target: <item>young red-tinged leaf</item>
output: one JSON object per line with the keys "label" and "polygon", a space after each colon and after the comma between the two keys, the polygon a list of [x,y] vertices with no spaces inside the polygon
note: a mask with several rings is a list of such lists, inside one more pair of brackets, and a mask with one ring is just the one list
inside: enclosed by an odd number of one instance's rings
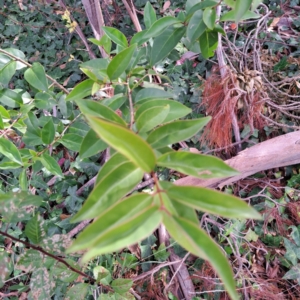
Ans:
{"label": "young red-tinged leaf", "polygon": [[225,177],[237,175],[239,173],[233,169],[226,164],[222,160],[212,156],[204,155],[189,152],[180,151],[174,152],[167,153],[159,157],[157,164],[164,167],[178,171],[185,174],[200,178]]}
{"label": "young red-tinged leaf", "polygon": [[[262,219],[259,213],[242,200],[234,196],[209,189],[201,187],[189,186],[180,186],[172,185],[167,189],[167,193],[170,198],[183,204],[193,208],[200,211],[206,212],[225,217],[232,218],[241,218]],[[162,185],[164,187],[163,182]]]}
{"label": "young red-tinged leaf", "polygon": [[58,141],[62,144],[67,148],[73,151],[78,152],[79,152],[81,145],[83,141],[83,137],[77,134],[69,133],[68,134],[64,134],[64,136]]}
{"label": "young red-tinged leaf", "polygon": [[48,84],[45,71],[43,67],[40,63],[36,62],[34,62],[31,68],[27,69],[24,74],[24,77],[27,82],[36,89],[40,91],[47,91],[48,89]]}
{"label": "young red-tinged leaf", "polygon": [[207,27],[203,20],[203,14],[202,10],[200,10],[195,12],[189,22],[187,29],[187,38],[191,46],[203,33],[204,33]]}
{"label": "young red-tinged leaf", "polygon": [[94,81],[90,79],[87,79],[75,86],[75,87],[66,98],[65,100],[68,101],[72,101],[79,100],[91,95],[91,91],[94,83]]}
{"label": "young red-tinged leaf", "polygon": [[45,168],[50,172],[55,175],[59,177],[63,177],[63,175],[60,167],[58,164],[55,159],[48,154],[47,153],[43,153],[41,157],[39,159]]}
{"label": "young red-tinged leaf", "polygon": [[136,120],[136,126],[139,132],[147,132],[154,128],[163,123],[169,112],[170,108],[169,104],[165,106],[155,106],[147,109],[142,112]]}
{"label": "young red-tinged leaf", "polygon": [[147,29],[151,27],[151,25],[155,22],[157,18],[156,17],[156,13],[154,9],[148,0],[147,2],[144,9],[144,22]]}
{"label": "young red-tinged leaf", "polygon": [[116,55],[109,64],[107,68],[107,73],[110,79],[114,80],[121,76],[122,73],[126,70],[130,63],[132,57],[136,49],[137,45],[133,44]]}
{"label": "young red-tinged leaf", "polygon": [[106,164],[106,169],[111,166],[110,172],[105,173],[99,180],[96,184],[93,190],[78,213],[73,217],[72,222],[76,222],[87,219],[91,219],[98,216],[105,210],[116,203],[119,199],[123,197],[135,187],[139,183],[143,176],[143,171],[139,168],[136,167],[133,163],[128,161],[118,165],[115,165],[109,161]]}
{"label": "young red-tinged leaf", "polygon": [[94,130],[90,129],[89,131],[83,139],[80,148],[79,152],[81,159],[87,158],[91,156],[95,155],[106,149],[109,146],[103,141],[102,141]]}
{"label": "young red-tinged leaf", "polygon": [[174,100],[165,99],[161,99],[157,98],[159,99],[155,99],[144,101],[143,100],[141,105],[137,104],[136,106],[138,107],[135,114],[135,119],[137,120],[141,114],[150,108],[158,106],[164,106],[168,105],[169,107],[169,112],[165,119],[164,118],[164,123],[170,122],[183,117],[190,113],[192,110],[179,102]]}
{"label": "young red-tinged leaf", "polygon": [[196,134],[200,130],[210,121],[211,117],[203,117],[205,118],[190,120],[185,120],[175,121],[164,125],[152,131],[147,138],[147,142],[154,148],[161,148],[190,138]]}
{"label": "young red-tinged leaf", "polygon": [[5,86],[6,88],[11,79],[14,75],[16,71],[16,61],[12,60],[13,61],[10,61],[6,64],[0,69],[0,80],[2,87]]}
{"label": "young red-tinged leaf", "polygon": [[178,43],[184,34],[186,30],[185,26],[178,28],[174,28],[170,27],[168,28],[161,34],[154,39],[153,45],[151,50],[150,59],[150,65],[152,66],[156,64],[158,62],[167,57],[167,56],[174,48]]}
{"label": "young red-tinged leaf", "polygon": [[252,3],[252,0],[236,0],[235,8],[234,9],[235,19],[235,23],[238,23],[242,18],[248,10],[249,10]]}
{"label": "young red-tinged leaf", "polygon": [[128,47],[128,43],[126,38],[124,34],[120,31],[114,28],[105,26],[101,28],[103,29],[103,30],[110,39],[115,43],[120,46],[124,48]]}
{"label": "young red-tinged leaf", "polygon": [[106,120],[111,121],[120,125],[126,126],[127,125],[125,121],[110,108],[96,101],[90,100],[77,100],[76,102],[78,105],[82,113],[93,116],[99,117]]}
{"label": "young red-tinged leaf", "polygon": [[55,129],[54,124],[52,118],[51,116],[49,120],[42,129],[41,133],[41,137],[44,144],[48,145],[51,144],[54,139],[55,135]]}
{"label": "young red-tinged leaf", "polygon": [[0,153],[2,154],[14,162],[19,164],[22,165],[23,165],[23,163],[18,149],[17,148],[11,141],[4,138],[0,138]]}
{"label": "young red-tinged leaf", "polygon": [[203,13],[203,20],[207,27],[212,30],[214,28],[216,20],[216,12],[215,8],[211,8],[209,7],[205,9]]}
{"label": "young red-tinged leaf", "polygon": [[163,222],[171,236],[183,247],[193,254],[202,258],[209,261],[210,263],[217,272],[224,284],[227,291],[233,300],[238,300],[239,298],[236,292],[234,279],[233,278],[233,273],[229,263],[221,250],[218,245],[214,242],[212,238],[207,235],[199,226],[192,222],[179,217],[173,217],[165,212],[163,214]]}
{"label": "young red-tinged leaf", "polygon": [[117,124],[105,121],[105,120],[89,116],[88,115],[88,120],[91,126],[100,137],[102,139],[109,145],[125,156],[137,166],[146,172],[151,172],[155,166],[156,160],[155,155],[152,149],[149,144],[142,139],[142,138],[126,128]]}
{"label": "young red-tinged leaf", "polygon": [[147,33],[142,37],[147,38],[152,38],[157,36],[163,33],[169,26],[180,23],[180,19],[179,21],[177,18],[169,16],[167,16],[162,18],[161,18],[153,23],[151,27],[147,30]]}

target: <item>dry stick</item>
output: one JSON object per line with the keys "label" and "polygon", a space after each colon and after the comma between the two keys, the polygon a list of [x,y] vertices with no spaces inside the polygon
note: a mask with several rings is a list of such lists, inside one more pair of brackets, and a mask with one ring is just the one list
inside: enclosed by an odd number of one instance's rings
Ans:
{"label": "dry stick", "polygon": [[[216,52],[218,60],[219,68],[220,70],[221,80],[224,81],[227,74],[226,68],[226,64],[224,59],[222,45],[222,37],[220,33],[218,33],[218,46]],[[238,144],[237,143],[238,152],[241,151],[241,145],[240,143],[241,141],[239,129],[236,115],[235,114],[234,110],[232,107],[231,115],[232,121],[232,125],[234,133],[235,139]],[[218,20],[220,18],[221,10],[221,5],[218,5],[216,9],[217,16]],[[228,91],[227,92],[227,87],[225,91],[224,89],[224,94],[226,95]],[[225,89],[226,85],[224,85]]]}
{"label": "dry stick", "polygon": [[[95,283],[96,281],[94,278],[75,268],[70,265],[70,264],[60,257],[54,255],[48,252],[41,247],[32,244],[24,241],[20,239],[14,237],[6,232],[0,231],[0,234],[16,242],[22,243],[23,244],[27,247],[33,249],[42,253],[45,255],[50,257],[58,261],[66,266],[71,270],[76,273],[88,279],[91,283]],[[109,291],[113,291],[110,287],[100,284],[102,287]]]}
{"label": "dry stick", "polygon": [[[24,60],[6,51],[2,49],[0,49],[0,52],[3,53],[8,56],[15,60],[20,62],[24,64],[29,67],[32,67],[32,65]],[[67,94],[69,94],[69,91],[66,89],[54,79],[50,76],[46,74],[46,76],[49,80],[53,82],[54,86],[55,85]]]}

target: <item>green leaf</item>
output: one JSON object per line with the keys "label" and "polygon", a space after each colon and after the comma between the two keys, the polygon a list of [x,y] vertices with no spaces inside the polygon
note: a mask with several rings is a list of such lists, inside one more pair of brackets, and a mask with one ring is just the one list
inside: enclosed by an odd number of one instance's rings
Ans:
{"label": "green leaf", "polygon": [[191,113],[192,110],[179,102],[174,100],[162,99],[157,98],[159,99],[152,99],[144,101],[140,101],[143,103],[139,106],[140,102],[136,105],[137,109],[135,115],[135,119],[137,120],[142,113],[150,108],[152,108],[158,106],[169,106],[169,112],[165,119],[164,118],[164,123],[170,122],[183,117],[190,113]]}
{"label": "green leaf", "polygon": [[172,94],[171,94],[167,92],[162,89],[154,88],[144,88],[137,93],[134,99],[135,103],[139,102],[141,103],[150,100],[156,100],[162,98],[172,98]]}
{"label": "green leaf", "polygon": [[20,104],[23,104],[22,98],[21,98],[20,94],[19,94],[12,90],[8,89],[4,89],[0,90],[0,102],[7,106],[8,106],[12,108],[16,108],[20,107]]}
{"label": "green leaf", "polygon": [[86,219],[90,219],[100,215],[103,211],[111,206],[121,198],[125,196],[129,192],[136,186],[142,178],[143,172],[138,168],[131,162],[127,161],[116,165],[109,160],[106,164],[106,170],[109,166],[111,169],[105,174],[100,171],[102,174],[88,198],[79,212],[73,217],[72,222],[77,222]]}
{"label": "green leaf", "polygon": [[200,130],[210,121],[211,117],[200,118],[202,119],[185,120],[175,121],[164,125],[152,131],[147,138],[147,142],[154,148],[161,148],[190,138],[196,134]]}
{"label": "green leaf", "polygon": [[2,288],[5,284],[7,279],[8,279],[14,268],[10,257],[6,251],[1,251],[0,254],[0,288]]}
{"label": "green leaf", "polygon": [[135,33],[130,41],[130,45],[137,44],[137,46],[140,46],[149,40],[149,37],[144,38],[147,34],[148,30],[145,30]]}
{"label": "green leaf", "polygon": [[83,139],[79,151],[81,159],[87,158],[91,156],[95,155],[106,149],[109,146],[103,141],[102,141],[94,130],[90,129],[89,131]]}
{"label": "green leaf", "polygon": [[216,31],[210,31],[206,30],[200,37],[199,40],[201,52],[202,56],[207,59],[213,56],[214,56],[214,51],[217,47],[218,43],[218,32]]}
{"label": "green leaf", "polygon": [[19,163],[17,164],[23,165],[23,164],[19,151],[15,145],[9,140],[0,137],[0,153],[2,154],[14,162]]}
{"label": "green leaf", "polygon": [[16,62],[12,60],[13,61],[10,61],[0,69],[0,85],[7,87],[7,86],[11,79],[14,75],[16,71]]}
{"label": "green leaf", "polygon": [[186,249],[193,254],[202,258],[209,261],[218,274],[222,280],[231,298],[235,300],[239,299],[235,289],[235,283],[233,277],[233,273],[229,264],[226,258],[217,244],[197,225],[190,221],[177,217],[173,217],[168,214],[164,212],[163,218],[163,222],[171,236],[182,246]]}
{"label": "green leaf", "polygon": [[102,139],[109,145],[125,156],[137,166],[146,172],[151,172],[155,166],[156,160],[154,153],[152,149],[142,138],[126,128],[122,126],[112,123],[108,122],[104,120],[93,117],[88,117],[88,120],[91,126],[100,137]]}
{"label": "green leaf", "polygon": [[127,99],[123,94],[117,94],[110,98],[104,99],[101,101],[101,105],[102,104],[109,107],[110,108],[115,111],[116,110],[120,108],[124,103]]}
{"label": "green leaf", "polygon": [[156,260],[161,262],[165,262],[168,258],[170,254],[171,253],[167,252],[167,247],[166,249],[165,243],[161,243],[157,250],[153,250],[153,254]]}
{"label": "green leaf", "polygon": [[136,49],[137,45],[133,44],[116,55],[109,64],[107,68],[107,73],[110,79],[112,80],[116,79],[126,70],[130,63],[132,57]]}
{"label": "green leaf", "polygon": [[106,35],[115,43],[120,46],[124,48],[126,48],[128,47],[128,43],[126,38],[124,34],[118,30],[114,28],[105,26],[102,28]]}
{"label": "green leaf", "polygon": [[55,286],[55,284],[52,277],[49,273],[46,267],[42,267],[38,268],[34,268],[31,274],[31,277],[29,286],[32,293],[39,296],[40,299],[51,299],[52,294],[52,290]]}
{"label": "green leaf", "polygon": [[221,160],[213,156],[203,155],[189,152],[179,151],[177,152],[173,152],[167,153],[158,158],[157,164],[160,166],[169,168],[185,174],[200,178],[224,177],[233,176],[239,173],[233,169]]}
{"label": "green leaf", "polygon": [[286,249],[286,253],[285,253],[284,257],[288,260],[295,266],[300,258],[300,248],[294,243],[290,241],[286,238],[282,238],[284,239],[284,244]]}
{"label": "green leaf", "polygon": [[296,280],[300,285],[300,263],[299,263],[295,265],[282,277],[282,279],[289,280]]}
{"label": "green leaf", "polygon": [[85,300],[88,292],[89,286],[89,284],[83,283],[78,283],[74,285],[74,283],[68,290],[65,297],[65,300]]}
{"label": "green leaf", "polygon": [[235,22],[238,23],[242,18],[248,10],[249,10],[252,3],[252,0],[236,0],[236,2],[234,10],[235,18]]}
{"label": "green leaf", "polygon": [[[105,83],[109,81],[108,75],[106,70],[109,63],[108,59],[105,59],[102,58],[98,59],[93,59],[88,61],[81,64],[80,65],[80,69],[86,74],[91,77],[95,77],[100,81],[104,82]],[[95,81],[95,79],[92,80]]]}
{"label": "green leaf", "polygon": [[54,158],[47,154],[48,153],[43,153],[41,157],[39,159],[45,168],[50,172],[55,175],[59,177],[63,177],[63,175],[60,167]]}
{"label": "green leaf", "polygon": [[[172,185],[167,189],[167,193],[170,198],[181,203],[197,210],[214,214],[230,218],[243,218],[262,219],[259,213],[251,207],[247,205],[247,203],[236,197],[228,194],[223,193],[213,190],[205,188],[192,186],[178,186]],[[164,187],[163,182],[162,185]]]}
{"label": "green leaf", "polygon": [[147,132],[154,128],[155,127],[163,123],[169,112],[170,108],[169,104],[165,106],[155,106],[151,108],[149,108],[143,111],[136,120],[135,124],[139,132]]}
{"label": "green leaf", "polygon": [[23,169],[19,176],[19,183],[21,190],[26,191],[28,190],[28,185],[27,176],[26,169]]}
{"label": "green leaf", "polygon": [[107,35],[103,35],[101,39],[99,40],[98,40],[94,38],[89,38],[88,40],[92,42],[94,44],[98,46],[103,47],[104,51],[108,54],[110,53],[112,44],[111,41],[111,40]]}
{"label": "green leaf", "polygon": [[166,57],[173,50],[180,40],[184,34],[186,30],[186,27],[174,28],[169,27],[169,28],[165,30],[162,34],[155,38],[153,44],[152,49],[150,55],[150,65],[152,66]]}
{"label": "green leaf", "polygon": [[158,207],[152,204],[152,195],[141,193],[140,194],[136,194],[119,201],[110,206],[107,210],[101,210],[98,215],[98,218],[81,233],[68,251],[71,252],[77,251],[83,249],[88,249],[88,251],[82,261],[86,261],[92,257],[105,253],[116,251],[126,246],[136,243],[149,235],[159,225],[162,216],[158,209]]}
{"label": "green leaf", "polygon": [[203,20],[203,13],[200,9],[199,11],[196,11],[189,22],[187,29],[187,38],[191,46],[203,33],[204,33],[207,27]]}
{"label": "green leaf", "polygon": [[166,16],[154,22],[150,28],[148,29],[146,33],[146,34],[142,37],[147,39],[155,37],[161,34],[170,26],[175,24],[182,23],[177,18],[169,16]]}
{"label": "green leaf", "polygon": [[[224,22],[225,21],[235,21],[235,16],[236,18],[235,11],[233,10],[230,11],[221,16],[220,21]],[[253,12],[249,10],[242,16],[241,21],[248,19],[256,19],[261,17],[260,15]]]}
{"label": "green leaf", "polygon": [[144,23],[146,27],[146,28],[150,28],[152,24],[156,21],[156,13],[154,9],[151,5],[149,1],[147,1],[147,2],[144,9]]}
{"label": "green leaf", "polygon": [[[26,60],[25,55],[23,52],[15,48],[6,48],[5,51],[23,60]],[[2,53],[0,53],[0,66],[1,68],[10,61],[12,60],[12,58]],[[17,70],[21,69],[27,66],[21,62],[17,61],[17,67],[16,65]]]}
{"label": "green leaf", "polygon": [[[71,270],[64,264],[58,261],[51,267],[51,274],[61,281],[68,283],[70,283],[74,281],[78,278],[78,273],[75,272]],[[78,264],[74,261],[71,259],[65,259],[66,262],[73,267],[78,270],[80,270],[80,268]]]}
{"label": "green leaf", "polygon": [[77,100],[76,102],[78,105],[80,109],[84,114],[99,117],[106,120],[111,121],[120,125],[125,126],[127,125],[125,121],[120,117],[110,108],[96,101],[90,100]]}
{"label": "green leaf", "polygon": [[41,137],[44,144],[48,145],[52,143],[54,139],[55,135],[55,129],[52,117],[50,117],[49,121],[46,123],[42,129],[41,133]]}
{"label": "green leaf", "polygon": [[[122,294],[128,291],[132,287],[133,281],[131,279],[127,279],[119,278],[117,279],[112,281],[111,286],[116,293]],[[148,1],[147,3],[149,3]]]}
{"label": "green leaf", "polygon": [[216,18],[216,10],[213,8],[211,8],[209,7],[205,9],[203,13],[203,20],[207,27],[212,30],[215,26]]}
{"label": "green leaf", "polygon": [[197,0],[192,0],[190,1],[188,0],[186,6],[186,11],[188,15],[188,17],[192,15],[196,11],[205,9],[209,7],[213,7],[217,5],[218,3],[218,1],[216,0],[207,0],[200,2]]}
{"label": "green leaf", "polygon": [[36,89],[40,91],[47,91],[48,89],[48,84],[45,71],[43,67],[40,63],[36,62],[35,61],[32,65],[32,67],[26,70],[24,74],[24,77],[28,83]]}
{"label": "green leaf", "polygon": [[31,243],[38,245],[42,240],[42,234],[43,230],[42,229],[40,219],[37,214],[29,220],[25,227],[25,232],[26,236],[30,239]]}
{"label": "green leaf", "polygon": [[4,129],[4,125],[3,120],[1,114],[0,116],[0,129]]}
{"label": "green leaf", "polygon": [[77,134],[69,133],[68,134],[64,134],[64,136],[58,141],[62,144],[67,148],[73,151],[78,152],[80,151],[81,145],[83,141],[83,137]]}
{"label": "green leaf", "polygon": [[251,12],[252,11],[253,11],[262,3],[264,2],[261,0],[252,0]]}
{"label": "green leaf", "polygon": [[66,98],[65,100],[68,101],[73,101],[85,98],[86,97],[91,95],[91,91],[94,83],[94,81],[90,79],[87,79],[75,86],[75,87]]}
{"label": "green leaf", "polygon": [[0,106],[0,114],[4,120],[5,119],[10,120],[11,118],[7,110],[1,105]]}

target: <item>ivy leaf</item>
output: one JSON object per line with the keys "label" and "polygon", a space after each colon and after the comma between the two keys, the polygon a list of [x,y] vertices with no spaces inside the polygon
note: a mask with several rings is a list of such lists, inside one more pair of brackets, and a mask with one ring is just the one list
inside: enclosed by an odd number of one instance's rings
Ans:
{"label": "ivy leaf", "polygon": [[4,138],[0,138],[0,153],[2,154],[14,162],[19,163],[17,164],[23,165],[23,163],[18,149],[17,148],[11,141]]}
{"label": "ivy leaf", "polygon": [[125,156],[137,166],[146,172],[151,172],[155,166],[156,160],[155,155],[152,149],[142,138],[126,128],[117,124],[105,121],[105,120],[89,116],[88,115],[88,120],[91,126],[100,137],[103,140],[109,145]]}
{"label": "ivy leaf", "polygon": [[48,89],[48,84],[45,71],[43,67],[40,63],[34,62],[36,63],[33,63],[32,67],[26,70],[24,74],[24,77],[28,83],[36,89],[40,91],[47,91]]}

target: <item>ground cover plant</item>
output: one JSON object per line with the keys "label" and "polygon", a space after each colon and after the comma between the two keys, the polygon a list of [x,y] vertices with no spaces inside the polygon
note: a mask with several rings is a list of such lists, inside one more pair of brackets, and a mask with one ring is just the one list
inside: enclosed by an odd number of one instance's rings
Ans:
{"label": "ground cover plant", "polygon": [[[3,2],[3,42],[0,51],[0,94],[1,208],[1,296],[5,299],[186,299],[254,298],[259,299],[269,298],[297,299],[299,279],[298,170],[297,166],[258,174],[227,187],[223,193],[202,187],[176,185],[175,180],[186,175],[206,179],[238,175],[236,171],[218,158],[198,153],[211,151],[226,159],[251,145],[288,131],[298,130],[297,119],[299,81],[298,18],[291,23],[280,17],[284,10],[297,11],[297,3],[292,1],[284,5],[273,0],[263,5],[258,1],[192,1],[183,2],[136,2],[139,17],[133,4],[105,1],[98,9],[109,23],[99,31],[87,8],[88,1],[82,1],[93,32],[84,23],[84,11],[81,3],[75,1],[55,3],[47,1],[41,5],[19,1],[10,6]],[[28,47],[26,24],[43,33],[43,38],[33,35],[32,48]],[[79,18],[83,23],[89,42],[76,22]],[[61,36],[64,31],[68,41],[56,42],[55,36]],[[59,52],[55,57],[46,51],[50,45]],[[254,205],[254,209],[235,196],[244,198]],[[283,35],[290,37],[276,48]],[[263,214],[264,221],[253,221],[260,218],[257,210]],[[18,15],[24,17],[24,23],[16,20]],[[51,34],[42,31],[50,28]]]}

